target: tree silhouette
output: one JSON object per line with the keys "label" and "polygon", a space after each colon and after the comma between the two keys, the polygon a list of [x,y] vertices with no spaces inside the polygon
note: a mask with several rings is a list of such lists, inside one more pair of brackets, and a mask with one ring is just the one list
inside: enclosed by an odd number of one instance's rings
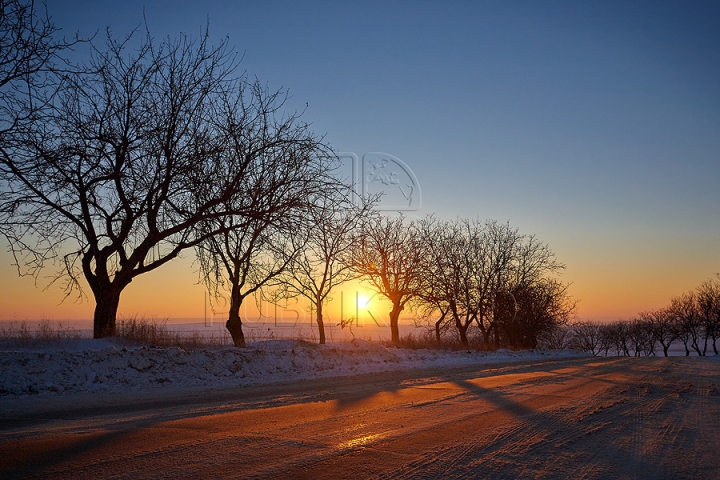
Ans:
{"label": "tree silhouette", "polygon": [[391,341],[399,344],[399,317],[409,301],[421,294],[422,284],[422,276],[429,254],[415,224],[406,221],[405,217],[392,218],[377,216],[369,219],[363,224],[354,248],[353,270],[370,283],[375,290],[393,304],[390,313]]}
{"label": "tree silhouette", "polygon": [[422,287],[418,296],[421,309],[426,312],[435,310],[441,314],[434,326],[438,342],[442,322],[452,322],[464,347],[469,345],[468,331],[472,325],[476,325],[486,346],[493,338],[496,348],[503,344],[515,347],[535,347],[540,333],[566,323],[576,305],[567,292],[567,287],[553,276],[565,267],[558,262],[550,249],[533,236],[522,235],[506,223],[465,219],[450,221],[439,220],[431,216],[418,223],[419,231],[429,255],[421,279]]}
{"label": "tree silhouette", "polygon": [[63,56],[66,51],[82,41],[76,37],[70,40],[55,38],[59,30],[48,16],[37,11],[34,2],[17,0],[1,0],[0,5],[0,147],[3,157],[11,152],[12,136],[8,137],[9,133],[27,127],[33,116],[46,107],[46,103],[58,87],[58,73],[67,70],[68,66]]}
{"label": "tree silhouette", "polygon": [[352,194],[347,194],[342,190],[332,189],[319,196],[314,203],[314,208],[309,212],[307,228],[303,233],[298,232],[303,244],[282,278],[280,296],[290,298],[301,296],[309,300],[314,311],[318,328],[320,345],[325,343],[325,335],[323,305],[331,298],[332,289],[358,276],[353,269],[353,260],[352,255],[357,229],[369,216],[375,202],[362,200],[359,206],[354,205]]}
{"label": "tree silhouette", "polygon": [[696,299],[698,311],[700,315],[704,330],[704,336],[703,355],[706,355],[708,340],[711,340],[713,351],[718,356],[717,340],[720,336],[720,277],[715,279],[709,279],[702,283],[696,290]]}
{"label": "tree silhouette", "polygon": [[[264,90],[236,73],[237,63],[226,41],[211,47],[207,33],[196,41],[184,35],[175,40],[155,41],[148,32],[138,43],[134,34],[119,40],[108,34],[104,45],[93,44],[91,59],[75,71],[56,72],[61,85],[52,102],[37,110],[28,99],[5,106],[26,122],[2,138],[0,164],[2,168],[3,195],[0,204],[0,223],[22,272],[37,276],[48,264],[56,265],[54,280],[61,280],[68,295],[82,289],[81,278],[87,281],[95,299],[94,337],[115,335],[115,322],[121,294],[134,278],[168,263],[182,252],[232,228],[225,222],[210,222],[225,217],[261,218],[276,207],[271,202],[257,203],[263,192],[247,192],[248,175],[257,175],[256,160],[277,146],[265,137],[262,128],[277,109],[276,95],[264,95]],[[237,131],[245,131],[255,142],[239,150]]]}
{"label": "tree silhouette", "polygon": [[467,332],[475,319],[477,305],[482,301],[481,297],[482,293],[478,287],[474,270],[478,265],[479,254],[481,250],[480,237],[482,226],[479,222],[466,220],[444,221],[429,217],[419,223],[419,227],[426,251],[432,252],[425,264],[425,269],[421,277],[420,301],[437,308],[441,315],[435,325],[436,339],[439,339],[441,321],[449,321],[454,325],[463,346],[469,346]]}
{"label": "tree silhouette", "polygon": [[331,151],[310,131],[308,126],[299,122],[297,114],[276,116],[283,104],[281,92],[270,93],[256,84],[253,90],[253,109],[246,106],[232,111],[242,113],[242,117],[229,119],[231,144],[227,153],[234,161],[243,164],[244,175],[236,185],[243,194],[222,205],[219,214],[200,223],[199,228],[204,239],[197,247],[201,279],[215,297],[226,293],[230,298],[227,326],[236,347],[246,347],[239,309],[247,297],[259,293],[262,288],[280,285],[280,276],[306,248],[302,233],[309,229],[318,206],[312,200],[323,195],[326,190],[336,188],[336,182],[330,174],[333,166]]}

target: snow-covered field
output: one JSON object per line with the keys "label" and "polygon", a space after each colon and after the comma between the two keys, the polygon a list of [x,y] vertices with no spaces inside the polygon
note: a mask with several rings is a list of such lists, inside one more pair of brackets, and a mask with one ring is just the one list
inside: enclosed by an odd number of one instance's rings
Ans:
{"label": "snow-covered field", "polygon": [[576,357],[585,354],[569,351],[526,351],[512,352],[504,349],[497,352],[414,350],[389,347],[379,342],[357,340],[320,345],[298,340],[270,340],[253,343],[247,348],[221,347],[187,350],[175,347],[130,346],[113,339],[95,340],[83,339],[38,346],[0,346],[0,396],[52,395],[75,393],[148,391],[166,388],[183,389],[219,388],[243,385],[290,382],[301,380],[424,368],[478,366],[501,362],[530,361],[534,359]]}

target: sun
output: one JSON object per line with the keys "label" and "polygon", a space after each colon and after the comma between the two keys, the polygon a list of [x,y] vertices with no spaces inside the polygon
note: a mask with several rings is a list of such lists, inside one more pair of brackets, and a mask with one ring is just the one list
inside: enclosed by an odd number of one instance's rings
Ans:
{"label": "sun", "polygon": [[365,295],[359,295],[357,298],[357,306],[360,308],[366,308],[370,302],[370,298]]}

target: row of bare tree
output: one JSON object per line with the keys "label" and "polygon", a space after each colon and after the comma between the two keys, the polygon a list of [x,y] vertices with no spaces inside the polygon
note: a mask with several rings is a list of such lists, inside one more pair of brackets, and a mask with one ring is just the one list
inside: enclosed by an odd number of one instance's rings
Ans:
{"label": "row of bare tree", "polygon": [[[309,222],[309,213],[326,195],[333,198],[343,192],[333,174],[332,152],[295,113],[283,113],[286,92],[270,90],[238,71],[238,63],[226,40],[213,47],[206,32],[198,41],[186,37],[156,41],[149,33],[118,38],[108,32],[104,42],[58,39],[57,29],[32,1],[4,0],[0,4],[0,233],[8,240],[20,274],[37,276],[49,266],[55,273],[51,281],[61,281],[68,295],[81,291],[84,279],[95,299],[94,337],[113,336],[120,296],[134,278],[168,263],[187,250],[197,250],[203,275],[231,291],[234,311],[243,298],[277,275],[298,245],[287,245],[287,234]],[[86,62],[72,63],[65,56],[72,50],[89,50]],[[227,328],[234,332],[236,322],[232,315]]]}
{"label": "row of bare tree", "polygon": [[668,356],[670,345],[674,342],[682,343],[687,357],[694,351],[698,356],[704,356],[709,353],[718,355],[717,341],[720,336],[720,276],[716,279],[709,279],[693,290],[679,296],[672,298],[668,306],[657,310],[640,313],[636,318],[604,324],[585,321],[577,322],[564,329],[558,330],[547,336],[547,344],[555,348],[572,347],[597,355],[646,356],[655,356],[660,350],[664,356]]}
{"label": "row of bare tree", "polygon": [[539,334],[566,324],[576,305],[555,275],[565,267],[557,262],[553,253],[533,236],[522,235],[514,228],[494,221],[464,220],[446,221],[430,216],[422,220],[410,221],[403,217],[385,217],[374,212],[370,202],[355,206],[324,196],[308,212],[311,222],[295,222],[293,232],[279,232],[252,245],[240,238],[256,238],[241,229],[233,229],[202,244],[199,258],[204,281],[216,296],[231,292],[228,327],[237,346],[245,344],[238,308],[249,295],[259,293],[271,302],[304,296],[314,312],[321,344],[325,342],[325,306],[332,298],[333,289],[346,281],[358,279],[368,284],[391,304],[389,319],[392,342],[399,342],[399,317],[406,309],[419,315],[426,324],[432,325],[438,344],[446,336],[454,336],[464,347],[469,345],[469,330],[479,332],[485,347],[508,346],[527,349],[537,346]]}
{"label": "row of bare tree", "polygon": [[474,328],[480,333],[484,346],[528,348],[536,347],[540,333],[565,324],[574,311],[575,303],[568,294],[567,286],[557,279],[557,275],[564,267],[547,246],[532,236],[523,235],[506,223],[464,219],[449,221],[430,217],[409,223],[402,217],[393,219],[372,217],[362,225],[352,249],[351,270],[391,302],[390,323],[393,342],[399,341],[398,320],[401,312],[408,306],[434,329],[436,341],[440,344],[444,333],[455,337],[464,347],[469,345],[469,331]]}
{"label": "row of bare tree", "polygon": [[[393,342],[399,342],[398,317],[409,305],[434,326],[438,343],[443,332],[454,331],[462,345],[468,345],[468,332],[477,328],[487,346],[535,347],[540,334],[565,322],[575,306],[556,275],[563,267],[545,244],[504,224],[471,220],[442,221],[432,217],[419,221],[382,217],[371,211],[376,198],[357,198],[337,174],[334,152],[301,121],[301,113],[283,113],[287,92],[272,90],[238,72],[238,63],[226,40],[213,47],[207,37],[157,41],[148,33],[117,38],[108,31],[104,41],[57,38],[57,28],[30,1],[2,0],[0,15],[0,232],[8,241],[20,273],[37,277],[49,266],[69,296],[87,283],[95,300],[94,337],[114,336],[121,294],[134,278],[162,266],[188,251],[195,251],[200,278],[213,295],[230,297],[227,327],[236,346],[245,346],[240,313],[243,302],[260,294],[272,300],[305,296],[315,310],[321,344],[325,339],[323,310],[336,286],[351,279],[364,279],[391,302],[390,323]],[[63,56],[71,50],[89,49],[87,62],[73,63]]]}

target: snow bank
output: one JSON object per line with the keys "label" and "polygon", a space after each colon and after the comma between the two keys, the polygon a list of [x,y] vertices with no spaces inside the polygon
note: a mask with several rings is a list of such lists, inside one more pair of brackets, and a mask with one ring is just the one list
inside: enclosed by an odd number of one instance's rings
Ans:
{"label": "snow bank", "polygon": [[135,391],[164,388],[214,388],[242,385],[296,381],[304,379],[352,375],[406,369],[441,367],[456,367],[579,355],[574,352],[525,351],[517,352],[504,351],[492,353],[460,351],[413,350],[388,347],[380,343],[358,340],[318,345],[296,340],[273,340],[254,343],[248,348],[219,347],[195,350],[184,350],[176,347],[124,346],[113,340],[82,340],[63,345],[0,349],[0,396],[15,396],[41,394],[52,395],[67,393]]}

